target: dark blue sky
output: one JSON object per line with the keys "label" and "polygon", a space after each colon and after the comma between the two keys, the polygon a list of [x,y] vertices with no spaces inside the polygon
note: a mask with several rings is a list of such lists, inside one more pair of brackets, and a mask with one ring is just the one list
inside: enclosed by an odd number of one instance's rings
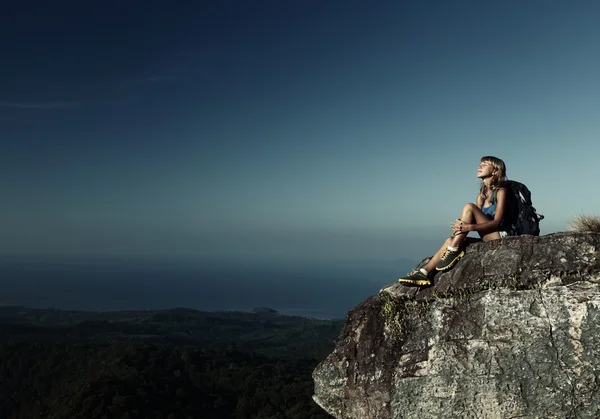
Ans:
{"label": "dark blue sky", "polygon": [[589,192],[589,180],[594,180],[599,144],[600,4],[593,1],[555,2],[541,1],[308,1],[120,2],[9,2],[0,15],[0,137],[3,143],[0,163],[3,185],[4,254],[134,254],[150,256],[277,258],[419,257],[449,233],[447,227],[464,203],[474,199],[478,186],[475,172],[480,156],[491,154],[506,159],[509,177],[530,185],[537,208],[546,215],[542,232],[561,231],[570,218],[582,212],[598,212],[600,197]]}

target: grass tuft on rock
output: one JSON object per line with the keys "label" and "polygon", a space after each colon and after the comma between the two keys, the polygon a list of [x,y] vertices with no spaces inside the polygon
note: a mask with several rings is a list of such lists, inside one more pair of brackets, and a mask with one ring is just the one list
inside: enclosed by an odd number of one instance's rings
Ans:
{"label": "grass tuft on rock", "polygon": [[600,232],[600,217],[595,215],[587,214],[582,214],[573,218],[567,226],[567,231],[574,232],[593,232],[597,233]]}

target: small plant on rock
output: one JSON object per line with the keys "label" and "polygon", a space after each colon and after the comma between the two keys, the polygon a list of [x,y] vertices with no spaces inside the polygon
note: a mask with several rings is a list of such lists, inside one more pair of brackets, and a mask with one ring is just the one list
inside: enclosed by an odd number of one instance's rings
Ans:
{"label": "small plant on rock", "polygon": [[600,232],[600,217],[588,214],[582,214],[573,218],[567,226],[567,231],[576,232],[594,232],[596,233]]}

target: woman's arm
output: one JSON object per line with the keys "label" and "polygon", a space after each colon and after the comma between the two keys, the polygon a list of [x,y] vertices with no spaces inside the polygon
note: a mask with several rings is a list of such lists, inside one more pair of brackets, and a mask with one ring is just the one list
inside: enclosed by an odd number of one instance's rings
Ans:
{"label": "woman's arm", "polygon": [[478,194],[476,200],[476,204],[479,209],[481,209],[483,208],[483,204],[484,200],[481,194]]}

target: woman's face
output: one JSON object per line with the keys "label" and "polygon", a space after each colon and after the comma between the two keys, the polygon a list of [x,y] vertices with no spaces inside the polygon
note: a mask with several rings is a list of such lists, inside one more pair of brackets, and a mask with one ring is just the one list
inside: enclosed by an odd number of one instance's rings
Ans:
{"label": "woman's face", "polygon": [[494,174],[495,170],[493,166],[490,163],[486,162],[481,162],[478,167],[477,173],[477,177],[480,178],[486,178],[490,177]]}

